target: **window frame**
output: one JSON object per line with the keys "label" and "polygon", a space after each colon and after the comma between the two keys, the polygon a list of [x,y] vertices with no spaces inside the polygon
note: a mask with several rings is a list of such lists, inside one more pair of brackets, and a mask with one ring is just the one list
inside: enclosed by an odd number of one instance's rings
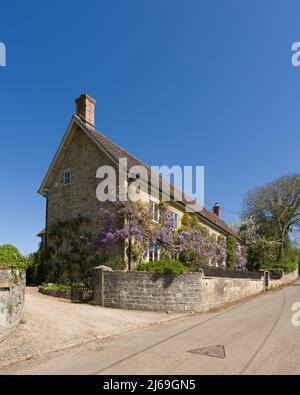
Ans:
{"label": "window frame", "polygon": [[160,246],[156,243],[151,243],[148,249],[148,260],[149,262],[158,261],[160,258]]}
{"label": "window frame", "polygon": [[[71,170],[69,169],[65,169],[63,172],[63,185],[66,186],[70,185],[71,183]],[[66,184],[66,176],[68,173],[68,181]]]}
{"label": "window frame", "polygon": [[[171,214],[173,223],[174,223],[175,229],[177,230],[179,226],[179,214],[176,212],[172,210],[169,210]],[[174,217],[176,217],[176,221],[175,222]]]}
{"label": "window frame", "polygon": [[[152,199],[149,199],[149,213],[150,213],[152,217],[152,221],[156,223],[159,223],[160,218],[160,214],[159,203]],[[157,212],[157,219],[155,217],[155,213]],[[155,209],[155,207],[157,207],[157,211]]]}

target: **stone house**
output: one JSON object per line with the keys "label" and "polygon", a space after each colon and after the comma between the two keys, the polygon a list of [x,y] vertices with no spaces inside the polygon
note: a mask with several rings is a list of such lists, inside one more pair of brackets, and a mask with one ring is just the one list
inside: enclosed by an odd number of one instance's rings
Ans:
{"label": "stone house", "polygon": [[[95,100],[87,94],[83,94],[76,101],[76,111],[72,118],[40,187],[38,192],[46,198],[46,228],[38,234],[45,243],[50,242],[47,238],[47,229],[59,221],[67,221],[81,215],[90,219],[87,230],[92,234],[97,234],[101,226],[101,208],[107,204],[98,200],[95,192],[100,180],[96,178],[97,169],[101,166],[111,165],[118,172],[119,159],[126,157],[129,169],[133,166],[145,166],[149,170],[150,168],[95,129]],[[230,226],[221,219],[220,212],[220,206],[217,202],[211,211],[204,208],[194,214],[209,231],[217,237],[232,235],[239,241],[239,237]],[[177,201],[172,199],[168,203],[177,227],[180,227],[181,220],[185,212],[186,204],[185,200]],[[159,216],[158,198],[152,195],[150,189],[147,194],[143,193],[141,198],[148,203],[154,220]],[[148,259],[153,260],[157,259],[159,252],[153,245],[149,250]],[[170,183],[171,197],[177,189]],[[118,249],[125,255],[125,245],[120,245]]]}

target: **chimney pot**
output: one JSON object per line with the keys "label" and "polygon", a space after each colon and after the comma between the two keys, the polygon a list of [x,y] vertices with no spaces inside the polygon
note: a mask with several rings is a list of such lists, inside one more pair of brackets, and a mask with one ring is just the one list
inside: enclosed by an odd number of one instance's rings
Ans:
{"label": "chimney pot", "polygon": [[80,117],[85,123],[87,123],[93,127],[95,126],[95,107],[96,101],[92,97],[87,94],[83,94],[75,100],[76,106],[76,115]]}
{"label": "chimney pot", "polygon": [[219,203],[215,203],[214,207],[213,208],[213,212],[216,216],[220,217],[220,212],[221,210],[220,205]]}

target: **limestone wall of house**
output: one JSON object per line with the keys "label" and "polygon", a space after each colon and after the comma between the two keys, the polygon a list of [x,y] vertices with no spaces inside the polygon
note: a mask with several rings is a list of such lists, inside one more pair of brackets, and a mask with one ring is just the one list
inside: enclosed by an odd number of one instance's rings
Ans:
{"label": "limestone wall of house", "polygon": [[[102,210],[109,207],[109,203],[99,201],[96,196],[96,189],[101,180],[96,178],[97,169],[101,166],[106,165],[110,165],[116,168],[114,164],[108,157],[81,129],[77,129],[74,136],[56,170],[56,174],[53,178],[49,190],[48,197],[47,226],[50,227],[59,221],[66,221],[74,219],[80,215],[89,219],[89,223],[82,226],[82,232],[87,232],[96,235],[99,231],[103,223],[103,212]],[[124,254],[124,243],[120,243],[113,248],[111,253],[117,255]],[[65,186],[63,178],[65,170],[70,170],[71,178],[71,183]],[[48,236],[48,243],[51,244],[51,240]]]}
{"label": "limestone wall of house", "polygon": [[[79,127],[70,136],[71,141],[69,141],[62,151],[61,158],[55,165],[53,172],[55,175],[51,177],[51,182],[47,185],[48,191],[48,199],[47,222],[48,229],[58,221],[65,221],[72,220],[80,215],[90,219],[90,223],[82,226],[82,232],[88,232],[95,236],[102,226],[102,217],[101,209],[109,207],[109,203],[99,202],[96,196],[96,190],[100,180],[96,178],[96,172],[99,167],[105,165],[112,165],[117,171],[118,167]],[[174,202],[169,203],[172,210],[178,213],[180,226],[182,218],[185,212],[184,209]],[[121,243],[112,250],[113,255],[125,255],[124,243]],[[71,183],[65,186],[63,178],[65,170],[69,170],[71,175]],[[141,192],[140,196],[141,200],[148,202],[150,198],[156,200],[147,193]],[[220,237],[221,233],[203,223],[210,233]],[[48,235],[48,244],[52,243]]]}
{"label": "limestone wall of house", "polygon": [[[100,209],[107,206],[107,204],[99,201],[96,197],[96,188],[100,181],[96,176],[96,172],[99,167],[105,165],[114,165],[102,150],[81,130],[77,129],[72,140],[63,156],[56,171],[56,175],[52,180],[48,197],[48,225],[50,226],[60,220],[69,220],[79,215],[85,216],[91,219],[91,223],[89,224],[89,228],[93,233],[98,231],[101,223],[101,214]],[[65,186],[63,178],[65,170],[70,170],[71,174],[71,183]]]}
{"label": "limestone wall of house", "polygon": [[7,268],[0,268],[0,340],[16,327],[20,320],[21,319],[24,305],[25,293],[26,278],[25,273],[19,273],[17,270],[13,273],[11,269]]}
{"label": "limestone wall of house", "polygon": [[[185,213],[186,212],[184,208],[173,201],[169,201],[171,202],[166,202],[167,206],[173,211],[178,214],[178,227],[180,227],[182,222],[182,219]],[[224,236],[224,234],[211,227],[210,227],[203,221],[199,218],[199,220],[204,228],[207,229],[210,235],[215,235],[216,237],[220,236]],[[150,196],[152,195],[143,191],[140,194],[140,200],[144,202],[148,202],[149,200],[150,199],[158,203],[159,203],[159,199],[156,197]]]}

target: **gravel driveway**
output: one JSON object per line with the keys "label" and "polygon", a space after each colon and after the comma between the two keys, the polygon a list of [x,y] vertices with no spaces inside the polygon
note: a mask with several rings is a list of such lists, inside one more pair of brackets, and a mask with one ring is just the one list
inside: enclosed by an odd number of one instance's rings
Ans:
{"label": "gravel driveway", "polygon": [[0,368],[17,360],[29,358],[33,356],[97,339],[102,339],[117,335],[120,335],[133,330],[155,324],[182,316],[182,314],[168,314],[160,312],[146,312],[114,309],[84,304],[73,304],[69,301],[40,294],[36,288],[26,288],[26,299],[23,319],[18,328],[6,339],[0,343]]}

